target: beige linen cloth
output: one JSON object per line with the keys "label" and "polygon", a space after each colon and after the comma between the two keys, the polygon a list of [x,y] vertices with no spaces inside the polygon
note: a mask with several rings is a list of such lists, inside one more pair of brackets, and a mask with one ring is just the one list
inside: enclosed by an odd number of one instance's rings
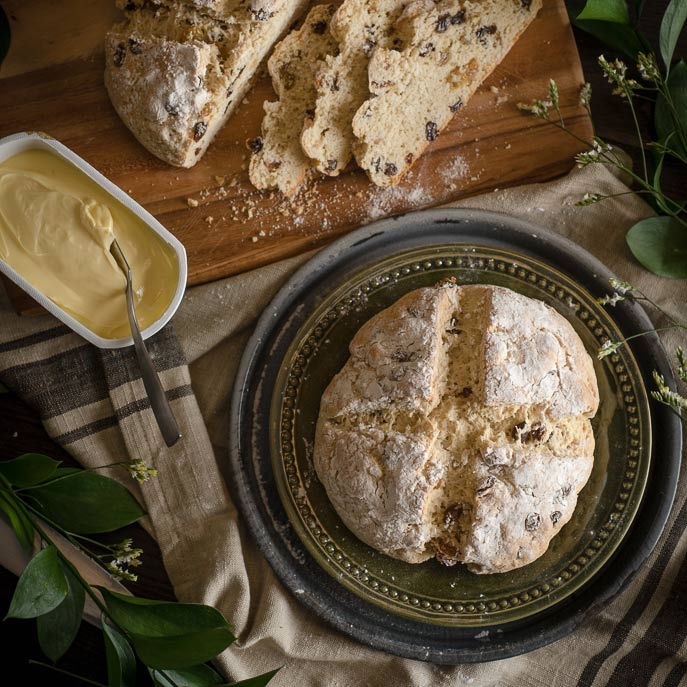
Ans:
{"label": "beige linen cloth", "polygon": [[[239,641],[216,660],[228,678],[239,680],[284,665],[272,684],[276,687],[430,686],[470,684],[484,686],[679,685],[687,672],[687,624],[680,610],[687,601],[687,566],[682,565],[687,548],[687,490],[683,473],[678,497],[664,536],[643,571],[611,605],[568,637],[526,655],[491,663],[445,667],[399,658],[373,650],[330,628],[304,608],[284,589],[247,534],[220,475],[218,463],[226,460],[229,395],[238,362],[256,319],[286,278],[308,258],[302,256],[189,291],[172,324],[151,343],[185,438],[171,450],[164,448],[147,403],[132,360],[120,352],[98,352],[49,317],[18,319],[5,303],[0,309],[0,379],[40,409],[48,431],[85,466],[104,465],[128,456],[141,457],[159,470],[158,477],[136,489],[149,514],[144,524],[159,542],[169,576],[179,600],[212,604],[222,611],[238,633]],[[686,283],[656,278],[634,262],[623,240],[628,227],[652,211],[634,196],[625,196],[581,209],[574,204],[586,192],[610,194],[628,191],[623,182],[602,166],[590,166],[553,182],[493,192],[455,204],[504,212],[539,224],[578,242],[622,278],[628,280],[683,320],[687,320]],[[65,394],[71,400],[59,405],[66,392],[37,381],[25,372],[37,361],[45,379],[62,370],[62,385],[71,385],[75,367],[87,375],[91,365],[102,365],[106,381],[98,391],[90,392],[91,379],[83,379]],[[663,338],[671,357],[678,338],[669,332]],[[61,407],[46,410],[48,401]]]}

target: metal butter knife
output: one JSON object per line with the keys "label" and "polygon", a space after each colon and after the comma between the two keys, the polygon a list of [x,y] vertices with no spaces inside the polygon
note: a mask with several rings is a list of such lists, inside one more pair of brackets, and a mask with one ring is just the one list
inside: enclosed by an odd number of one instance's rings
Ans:
{"label": "metal butter knife", "polygon": [[156,370],[142,338],[135,312],[131,269],[116,239],[110,245],[110,251],[118,265],[125,275],[127,281],[126,294],[128,315],[135,349],[145,389],[150,402],[153,413],[167,446],[171,447],[178,441],[181,436],[178,425],[168,401]]}

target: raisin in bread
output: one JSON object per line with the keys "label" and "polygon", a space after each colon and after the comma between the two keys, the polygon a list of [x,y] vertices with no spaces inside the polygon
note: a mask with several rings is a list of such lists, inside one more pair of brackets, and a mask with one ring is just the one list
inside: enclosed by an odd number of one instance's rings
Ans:
{"label": "raisin in bread", "polygon": [[338,42],[339,54],[328,57],[316,76],[317,98],[312,119],[306,120],[301,139],[303,149],[320,172],[333,176],[340,174],[352,159],[353,132],[351,124],[354,114],[369,95],[367,70],[370,57],[377,46],[395,46],[394,23],[409,0],[346,0],[337,11],[331,23],[331,33]]}
{"label": "raisin in bread", "polygon": [[593,466],[594,438],[590,421],[600,402],[592,361],[571,324],[549,306],[499,286],[434,286],[413,291],[367,322],[354,337],[350,346],[351,357],[323,394],[316,432],[314,460],[317,473],[342,521],[363,541],[390,556],[415,564],[434,557],[447,566],[461,561],[476,573],[504,572],[523,566],[542,555],[555,535],[572,516],[578,494],[588,480]]}
{"label": "raisin in bread", "polygon": [[265,114],[262,124],[262,137],[251,143],[252,153],[249,170],[250,181],[259,189],[277,188],[286,195],[292,195],[303,180],[311,165],[300,144],[300,134],[306,117],[311,113],[315,103],[316,93],[314,83],[314,74],[320,62],[335,49],[336,43],[329,30],[330,22],[336,6],[327,4],[314,6],[300,29],[291,33],[278,44],[268,62],[268,68],[278,98],[277,102],[264,102]]}
{"label": "raisin in bread", "polygon": [[543,0],[416,0],[406,8],[397,25],[397,31],[404,39],[404,48],[400,51],[383,48],[376,50],[369,63],[369,88],[373,96],[362,104],[353,119],[352,127],[355,139],[353,146],[356,160],[375,184],[382,186],[397,184],[413,163],[446,126],[456,111],[466,104],[478,87],[505,56],[521,34],[535,17]]}
{"label": "raisin in bread", "polygon": [[266,54],[307,3],[303,0],[275,0],[271,3],[243,0],[201,1],[159,0],[132,0],[121,4],[125,13],[125,21],[114,26],[106,36],[105,83],[112,102],[120,117],[140,142],[158,157],[172,165],[190,167],[199,160],[218,131],[231,115],[250,87],[252,78]]}

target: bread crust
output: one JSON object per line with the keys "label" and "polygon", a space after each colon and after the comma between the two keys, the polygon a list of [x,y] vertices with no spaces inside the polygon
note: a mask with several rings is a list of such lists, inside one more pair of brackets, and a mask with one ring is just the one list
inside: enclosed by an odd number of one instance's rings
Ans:
{"label": "bread crust", "polygon": [[115,25],[106,36],[104,81],[112,103],[123,122],[149,151],[172,166],[191,167],[200,159],[215,136],[243,99],[263,58],[307,3],[303,0],[274,0],[268,4],[239,0],[133,0],[124,4],[126,21]]}
{"label": "bread crust", "polygon": [[364,542],[393,557],[416,564],[434,556],[447,566],[464,561],[473,572],[506,572],[541,557],[552,539],[573,514],[578,494],[588,480],[593,464],[594,440],[590,420],[598,408],[598,390],[592,361],[570,323],[546,304],[498,286],[434,286],[411,292],[367,322],[354,337],[350,346],[351,357],[323,394],[316,431],[314,458],[316,471],[342,521]]}

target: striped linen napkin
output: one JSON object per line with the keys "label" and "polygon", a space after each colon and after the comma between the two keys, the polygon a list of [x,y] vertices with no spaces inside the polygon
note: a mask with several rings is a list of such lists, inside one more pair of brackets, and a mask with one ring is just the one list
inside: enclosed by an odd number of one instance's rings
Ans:
{"label": "striped linen napkin", "polygon": [[[94,467],[137,456],[158,469],[158,477],[133,488],[149,514],[142,523],[158,541],[169,577],[180,601],[210,603],[221,610],[239,634],[239,641],[219,657],[216,664],[230,679],[242,679],[284,664],[273,683],[277,687],[394,685],[414,687],[469,684],[510,686],[679,685],[687,677],[687,623],[683,622],[687,593],[687,567],[683,563],[687,549],[687,478],[683,473],[677,500],[662,540],[642,571],[615,601],[568,637],[526,655],[491,663],[442,667],[385,655],[337,633],[306,611],[282,587],[244,530],[222,480],[218,465],[226,460],[229,392],[241,354],[256,319],[281,284],[308,256],[302,256],[189,291],[172,325],[148,341],[185,438],[173,448],[165,448],[155,424],[131,350],[98,351],[50,317],[21,318],[14,315],[6,302],[0,302],[0,379],[39,411],[49,434],[85,466]],[[652,211],[633,195],[578,209],[574,203],[586,192],[613,194],[628,190],[623,181],[601,166],[590,166],[556,181],[486,194],[455,205],[500,211],[539,223],[576,241],[679,318],[687,319],[687,295],[683,282],[661,280],[640,269],[632,259],[623,240],[626,230]],[[8,558],[9,547],[0,547],[0,563],[17,568]],[[669,333],[662,339],[671,353],[678,340]]]}

